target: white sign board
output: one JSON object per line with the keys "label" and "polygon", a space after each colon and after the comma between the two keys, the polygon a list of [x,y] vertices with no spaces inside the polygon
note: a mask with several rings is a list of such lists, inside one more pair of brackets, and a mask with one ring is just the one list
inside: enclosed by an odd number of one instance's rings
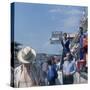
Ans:
{"label": "white sign board", "polygon": [[60,31],[54,31],[54,33],[53,31],[50,39],[50,43],[53,44],[60,44],[62,39],[62,32]]}

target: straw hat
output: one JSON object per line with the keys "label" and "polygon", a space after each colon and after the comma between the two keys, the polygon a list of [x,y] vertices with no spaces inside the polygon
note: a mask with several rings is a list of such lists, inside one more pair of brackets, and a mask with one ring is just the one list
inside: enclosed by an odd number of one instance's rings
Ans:
{"label": "straw hat", "polygon": [[18,52],[17,56],[18,60],[22,63],[31,63],[34,59],[35,61],[36,55],[36,54],[35,50],[30,47],[26,46],[28,47],[23,48]]}

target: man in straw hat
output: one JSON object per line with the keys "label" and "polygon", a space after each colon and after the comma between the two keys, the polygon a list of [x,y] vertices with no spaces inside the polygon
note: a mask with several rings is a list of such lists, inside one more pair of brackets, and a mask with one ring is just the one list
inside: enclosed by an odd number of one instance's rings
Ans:
{"label": "man in straw hat", "polygon": [[14,83],[15,87],[27,87],[36,86],[40,85],[41,78],[42,76],[40,72],[40,69],[36,67],[35,63],[32,62],[35,62],[36,57],[36,53],[35,50],[30,47],[24,47],[26,48],[22,48],[18,53],[17,56],[18,60],[22,63],[20,66],[15,69],[14,74]]}

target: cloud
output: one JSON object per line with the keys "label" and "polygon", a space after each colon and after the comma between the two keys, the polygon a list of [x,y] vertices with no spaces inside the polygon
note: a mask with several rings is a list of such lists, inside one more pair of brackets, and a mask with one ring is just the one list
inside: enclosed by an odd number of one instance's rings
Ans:
{"label": "cloud", "polygon": [[56,29],[57,30],[65,31],[69,32],[67,30],[71,29],[72,27],[73,30],[77,28],[78,28],[78,27],[80,20],[81,16],[82,18],[83,13],[83,9],[75,7],[56,7],[51,9],[50,8],[49,13],[51,13],[51,19],[57,22]]}
{"label": "cloud", "polygon": [[[78,20],[79,19],[79,17],[82,17],[83,16],[83,9],[80,8],[75,8],[75,7],[55,7],[55,8],[49,9],[49,12],[51,14],[51,20],[56,21],[56,22],[65,23],[65,25],[64,25],[66,27],[66,26],[70,26],[71,25],[71,26],[74,26],[75,24],[77,24],[78,21],[80,21]],[[61,18],[61,19],[60,19]],[[65,19],[65,20],[64,19]],[[60,21],[59,21],[60,20]]]}
{"label": "cloud", "polygon": [[77,17],[73,16],[68,18],[64,21],[64,27],[69,28],[70,26],[70,28],[75,26],[79,23],[79,19]]}
{"label": "cloud", "polygon": [[61,12],[61,9],[59,8],[53,8],[55,9],[50,9],[49,12],[52,13],[56,13]]}
{"label": "cloud", "polygon": [[72,31],[76,32],[79,26],[80,21],[80,17],[74,16],[69,16],[67,17],[61,21],[61,19],[55,29],[56,30],[58,31],[59,30],[63,32],[74,32]]}
{"label": "cloud", "polygon": [[83,14],[83,11],[82,11],[78,9],[72,9],[68,11],[67,10],[67,14],[72,15],[78,15]]}
{"label": "cloud", "polygon": [[77,14],[75,15],[82,14],[84,13],[80,10],[75,8],[70,7],[72,8],[65,7],[65,8],[60,7],[62,8],[58,7],[55,7],[57,8],[50,9],[49,12],[50,13],[60,13],[68,15],[72,15],[70,14],[74,15]]}

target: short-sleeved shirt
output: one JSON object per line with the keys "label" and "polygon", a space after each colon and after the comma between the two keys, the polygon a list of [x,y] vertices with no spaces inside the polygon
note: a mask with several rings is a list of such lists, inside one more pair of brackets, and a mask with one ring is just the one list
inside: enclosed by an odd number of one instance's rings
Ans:
{"label": "short-sleeved shirt", "polygon": [[76,70],[75,60],[70,61],[66,60],[68,61],[64,61],[63,68],[63,73],[66,74],[72,74],[73,75]]}

